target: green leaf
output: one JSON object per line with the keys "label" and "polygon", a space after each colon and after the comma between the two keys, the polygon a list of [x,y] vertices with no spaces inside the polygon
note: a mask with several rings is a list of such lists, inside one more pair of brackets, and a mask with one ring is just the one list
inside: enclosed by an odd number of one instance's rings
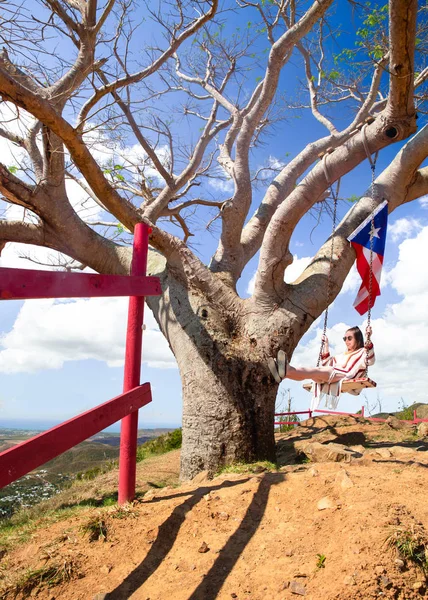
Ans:
{"label": "green leaf", "polygon": [[369,34],[369,30],[366,28],[361,28],[357,30],[356,35],[364,39],[366,39],[367,38]]}
{"label": "green leaf", "polygon": [[18,171],[18,167],[16,166],[9,166],[8,169],[10,173],[14,174]]}

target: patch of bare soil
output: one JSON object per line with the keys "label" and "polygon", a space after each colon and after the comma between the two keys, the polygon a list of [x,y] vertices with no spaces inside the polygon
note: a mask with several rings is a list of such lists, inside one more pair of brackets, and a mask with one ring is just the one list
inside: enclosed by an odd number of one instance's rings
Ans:
{"label": "patch of bare soil", "polygon": [[[200,479],[176,488],[152,489],[129,507],[85,508],[71,518],[34,531],[30,540],[0,555],[0,566],[3,579],[3,599],[36,597],[42,600],[120,600],[129,598],[144,600],[223,600],[232,598],[254,600],[290,600],[301,596],[311,600],[365,600],[381,598],[409,600],[427,597],[427,582],[423,568],[428,546],[428,440],[418,438],[411,427],[396,429],[388,425],[375,425],[364,420],[317,417],[291,432],[278,436],[278,454],[284,465],[275,473],[224,474],[210,481]],[[25,576],[53,566],[50,582],[24,587]],[[139,480],[146,483],[156,475],[148,472]],[[60,570],[55,579],[55,568]]]}

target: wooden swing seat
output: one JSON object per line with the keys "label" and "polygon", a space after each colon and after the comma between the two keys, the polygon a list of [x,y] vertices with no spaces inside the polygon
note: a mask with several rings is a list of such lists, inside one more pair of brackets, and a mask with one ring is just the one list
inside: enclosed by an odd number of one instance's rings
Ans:
{"label": "wooden swing seat", "polygon": [[[350,392],[350,390],[354,391],[358,391],[364,388],[373,388],[378,386],[374,381],[369,378],[359,378],[357,379],[347,380],[342,382],[342,393]],[[312,383],[303,383],[303,388],[308,391],[311,391],[312,387]]]}

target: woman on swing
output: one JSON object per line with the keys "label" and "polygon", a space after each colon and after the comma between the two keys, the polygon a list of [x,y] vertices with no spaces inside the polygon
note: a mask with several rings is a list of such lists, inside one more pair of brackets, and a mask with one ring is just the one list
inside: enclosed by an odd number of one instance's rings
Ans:
{"label": "woman on swing", "polygon": [[[346,351],[336,356],[330,356],[328,338],[323,335],[322,344],[322,350],[320,358],[321,365],[313,368],[301,367],[294,367],[288,363],[287,358],[283,350],[279,350],[277,362],[273,358],[268,359],[268,366],[275,380],[280,383],[282,379],[286,378],[296,381],[310,379],[314,382],[313,389],[313,405],[318,405],[325,395],[327,406],[334,410],[338,402],[343,381],[365,377],[367,366],[373,365],[375,361],[374,348],[371,339],[372,330],[370,326],[366,328],[366,336],[367,340],[364,344],[363,335],[359,327],[353,327],[347,330],[343,339],[346,345]],[[358,395],[361,390],[350,390],[351,394]]]}

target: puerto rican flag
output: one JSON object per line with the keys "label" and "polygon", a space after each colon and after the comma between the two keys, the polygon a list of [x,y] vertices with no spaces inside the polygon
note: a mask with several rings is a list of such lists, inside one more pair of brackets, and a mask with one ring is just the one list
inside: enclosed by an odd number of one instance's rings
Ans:
{"label": "puerto rican flag", "polygon": [[[360,315],[365,314],[369,308],[373,307],[376,297],[380,295],[380,286],[381,274],[384,256],[386,237],[388,213],[388,203],[385,199],[364,221],[348,238],[356,253],[356,263],[358,272],[363,280],[353,305]],[[369,298],[370,264],[370,240],[373,239],[372,276],[372,292],[370,300]]]}

